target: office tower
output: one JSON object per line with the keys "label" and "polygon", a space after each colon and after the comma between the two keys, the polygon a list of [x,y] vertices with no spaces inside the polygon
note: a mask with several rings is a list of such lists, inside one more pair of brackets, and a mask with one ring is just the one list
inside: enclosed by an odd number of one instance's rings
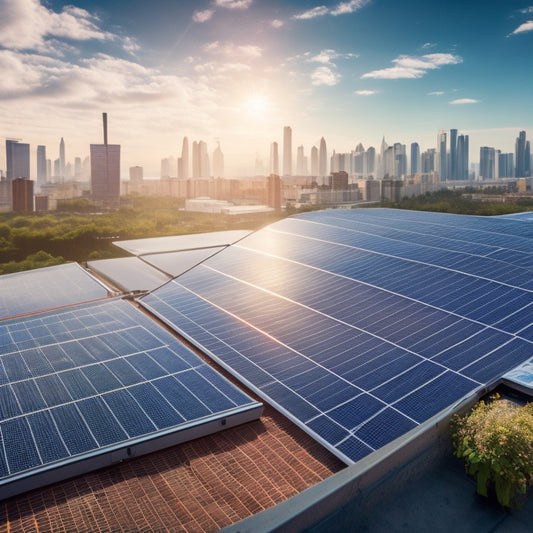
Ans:
{"label": "office tower", "polygon": [[326,142],[323,136],[320,141],[319,154],[319,176],[323,177],[328,175],[328,164],[327,151]]}
{"label": "office tower", "polygon": [[170,176],[170,163],[168,158],[164,158],[161,160],[160,173],[160,179],[168,179]]}
{"label": "office tower", "polygon": [[455,180],[459,179],[458,176],[458,167],[457,162],[458,164],[457,158],[458,154],[457,145],[457,129],[451,129],[450,132],[450,166],[448,171],[448,175],[449,179]]}
{"label": "office tower", "polygon": [[65,143],[63,138],[61,138],[59,152],[59,176],[63,179],[66,175],[65,171],[66,167],[65,150]]}
{"label": "office tower", "polygon": [[421,173],[430,173],[435,171],[436,153],[436,149],[429,149],[422,153],[421,158]]}
{"label": "office tower", "polygon": [[143,182],[143,167],[139,166],[134,166],[129,168],[129,172],[130,182],[133,184],[139,184]]}
{"label": "office tower", "polygon": [[275,209],[281,209],[281,180],[279,175],[274,174],[270,174],[267,179],[268,206]]}
{"label": "office tower", "polygon": [[410,170],[410,174],[413,175],[419,173],[420,165],[420,150],[419,145],[416,141],[411,144],[411,154],[410,163],[411,167]]}
{"label": "office tower", "polygon": [[515,143],[515,177],[528,177],[529,175],[526,171],[530,165],[530,161],[526,161],[531,158],[526,156],[526,131],[520,131]]}
{"label": "office tower", "polygon": [[514,177],[514,153],[508,153],[504,154],[500,153],[498,157],[498,178],[505,178]]}
{"label": "office tower", "polygon": [[75,157],[74,170],[74,177],[78,179],[81,178],[82,174],[82,161],[80,157]]}
{"label": "office tower", "polygon": [[394,169],[393,173],[396,178],[401,178],[407,174],[407,167],[406,146],[400,143],[396,143],[393,145],[394,153]]}
{"label": "office tower", "polygon": [[192,148],[192,178],[195,179],[199,178],[200,174],[200,168],[199,147],[197,141],[193,141]]}
{"label": "office tower", "polygon": [[369,147],[366,152],[366,176],[371,176],[369,175],[375,176],[376,170],[376,151],[374,147]]}
{"label": "office tower", "polygon": [[342,170],[341,171],[331,172],[330,185],[332,190],[348,190],[348,173]]}
{"label": "office tower", "polygon": [[46,175],[48,181],[52,175],[52,163],[51,159],[46,159]]}
{"label": "office tower", "polygon": [[210,165],[206,142],[200,140],[198,144],[199,156],[199,165],[200,163],[199,172],[199,178],[210,178]]}
{"label": "office tower", "polygon": [[438,135],[437,150],[438,148],[438,168],[437,168],[441,180],[444,180],[448,179],[447,166],[447,136],[446,132],[440,131]]}
{"label": "office tower", "polygon": [[17,140],[6,139],[5,145],[6,147],[6,177],[8,181],[21,177],[24,178],[29,179],[30,175],[30,157],[29,144],[21,143]]}
{"label": "office tower", "polygon": [[278,143],[274,141],[271,145],[270,152],[270,168],[271,174],[273,174],[279,176],[279,164]]}
{"label": "office tower", "polygon": [[318,176],[319,170],[319,157],[318,148],[314,145],[311,150],[311,175],[314,176]]}
{"label": "office tower", "polygon": [[116,202],[120,196],[120,145],[116,145],[108,144],[107,127],[107,113],[103,113],[103,122],[104,144],[90,144],[91,178],[91,188],[93,200],[107,202]]}
{"label": "office tower", "polygon": [[388,178],[395,177],[396,173],[396,167],[394,146],[388,146],[385,150],[383,154],[383,159],[382,163],[383,167],[383,176]]}
{"label": "office tower", "polygon": [[457,139],[456,162],[456,180],[467,180],[469,176],[468,177],[469,159],[469,135],[460,135]]}
{"label": "office tower", "polygon": [[59,181],[60,173],[60,159],[58,158],[54,160],[54,170],[53,174],[54,178],[54,182],[58,182]]}
{"label": "office tower", "polygon": [[283,133],[283,174],[288,176],[292,175],[292,130],[290,126],[285,126]]}
{"label": "office tower", "polygon": [[16,178],[11,181],[12,210],[20,212],[33,212],[33,188],[34,182],[26,178]]}
{"label": "office tower", "polygon": [[306,169],[304,169],[304,160],[305,162],[304,153],[304,147],[300,145],[297,149],[296,171],[296,175],[301,176],[302,176],[306,174]]}
{"label": "office tower", "polygon": [[495,149],[491,147],[480,147],[480,155],[479,172],[480,178],[486,180],[493,179],[495,176]]}
{"label": "office tower", "polygon": [[213,173],[214,177],[224,177],[224,157],[219,143],[213,153]]}
{"label": "office tower", "polygon": [[46,184],[47,180],[47,170],[46,151],[46,147],[40,144],[37,148],[36,158],[37,162],[37,185],[39,188]]}
{"label": "office tower", "polygon": [[186,180],[189,176],[189,149],[188,138],[184,137],[182,142],[181,161],[181,176],[178,167],[178,177]]}

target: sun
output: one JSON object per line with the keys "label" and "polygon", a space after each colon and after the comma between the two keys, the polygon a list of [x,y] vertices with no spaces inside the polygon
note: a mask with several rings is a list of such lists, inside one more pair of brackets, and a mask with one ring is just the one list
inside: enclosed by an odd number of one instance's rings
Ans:
{"label": "sun", "polygon": [[248,96],[244,103],[244,107],[247,113],[251,116],[255,118],[262,118],[266,117],[269,111],[270,105],[268,99],[264,95],[256,94]]}

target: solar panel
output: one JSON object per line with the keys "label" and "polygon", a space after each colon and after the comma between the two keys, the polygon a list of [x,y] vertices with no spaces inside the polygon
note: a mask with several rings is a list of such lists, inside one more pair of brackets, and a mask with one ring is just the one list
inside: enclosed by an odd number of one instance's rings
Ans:
{"label": "solar panel", "polygon": [[524,259],[517,267],[516,252],[532,258],[533,226],[512,220],[368,209],[315,212],[279,221],[251,235],[141,299],[140,303],[182,334],[348,463],[353,463],[428,420],[467,396],[473,396],[533,354],[532,273]]}
{"label": "solar panel", "polygon": [[88,268],[92,270],[111,282],[115,286],[127,292],[152,290],[158,287],[170,279],[170,277],[136,257],[128,257],[124,258],[120,258],[91,261],[87,263]]}
{"label": "solar panel", "polygon": [[0,485],[3,497],[58,479],[61,474],[49,474],[52,470],[65,472],[65,476],[76,474],[120,460],[206,434],[260,417],[261,406],[222,377],[168,332],[132,305],[118,298],[74,307],[60,311],[43,313],[0,323]]}
{"label": "solar panel", "polygon": [[213,255],[224,249],[224,247],[211,247],[194,250],[189,250],[174,252],[141,255],[143,261],[166,273],[171,277],[176,277]]}
{"label": "solar panel", "polygon": [[66,264],[0,276],[0,319],[46,310],[63,306],[86,302],[107,297],[109,289],[76,263],[68,263]]}

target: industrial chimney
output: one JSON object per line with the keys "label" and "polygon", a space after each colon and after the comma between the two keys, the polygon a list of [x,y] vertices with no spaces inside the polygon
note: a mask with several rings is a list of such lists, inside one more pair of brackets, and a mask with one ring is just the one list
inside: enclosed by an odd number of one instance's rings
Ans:
{"label": "industrial chimney", "polygon": [[103,115],[103,123],[104,141],[104,145],[106,145],[108,144],[107,131],[107,113],[104,112]]}

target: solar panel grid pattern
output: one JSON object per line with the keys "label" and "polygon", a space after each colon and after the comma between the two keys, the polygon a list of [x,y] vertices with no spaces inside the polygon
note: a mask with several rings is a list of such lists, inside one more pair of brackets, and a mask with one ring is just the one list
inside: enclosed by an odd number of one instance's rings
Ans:
{"label": "solar panel grid pattern", "polygon": [[31,472],[63,460],[74,460],[92,453],[99,453],[111,446],[128,446],[133,440],[151,438],[165,431],[177,431],[208,419],[225,417],[255,402],[232,385],[155,322],[123,300],[107,300],[102,302],[0,323],[0,485],[18,475]]}
{"label": "solar panel grid pattern", "polygon": [[66,264],[29,271],[0,276],[0,319],[16,316],[32,312],[41,311],[74,304],[105,298],[108,294],[107,288],[89,274],[76,263],[68,263]]}
{"label": "solar panel grid pattern", "polygon": [[[494,380],[532,355],[531,277],[526,261],[533,231],[517,221],[386,210],[316,212],[280,221],[250,236],[142,299],[141,303],[160,316],[347,462],[358,460]],[[503,260],[508,249],[520,252],[524,258],[518,268]],[[498,259],[490,258],[499,251]]]}

